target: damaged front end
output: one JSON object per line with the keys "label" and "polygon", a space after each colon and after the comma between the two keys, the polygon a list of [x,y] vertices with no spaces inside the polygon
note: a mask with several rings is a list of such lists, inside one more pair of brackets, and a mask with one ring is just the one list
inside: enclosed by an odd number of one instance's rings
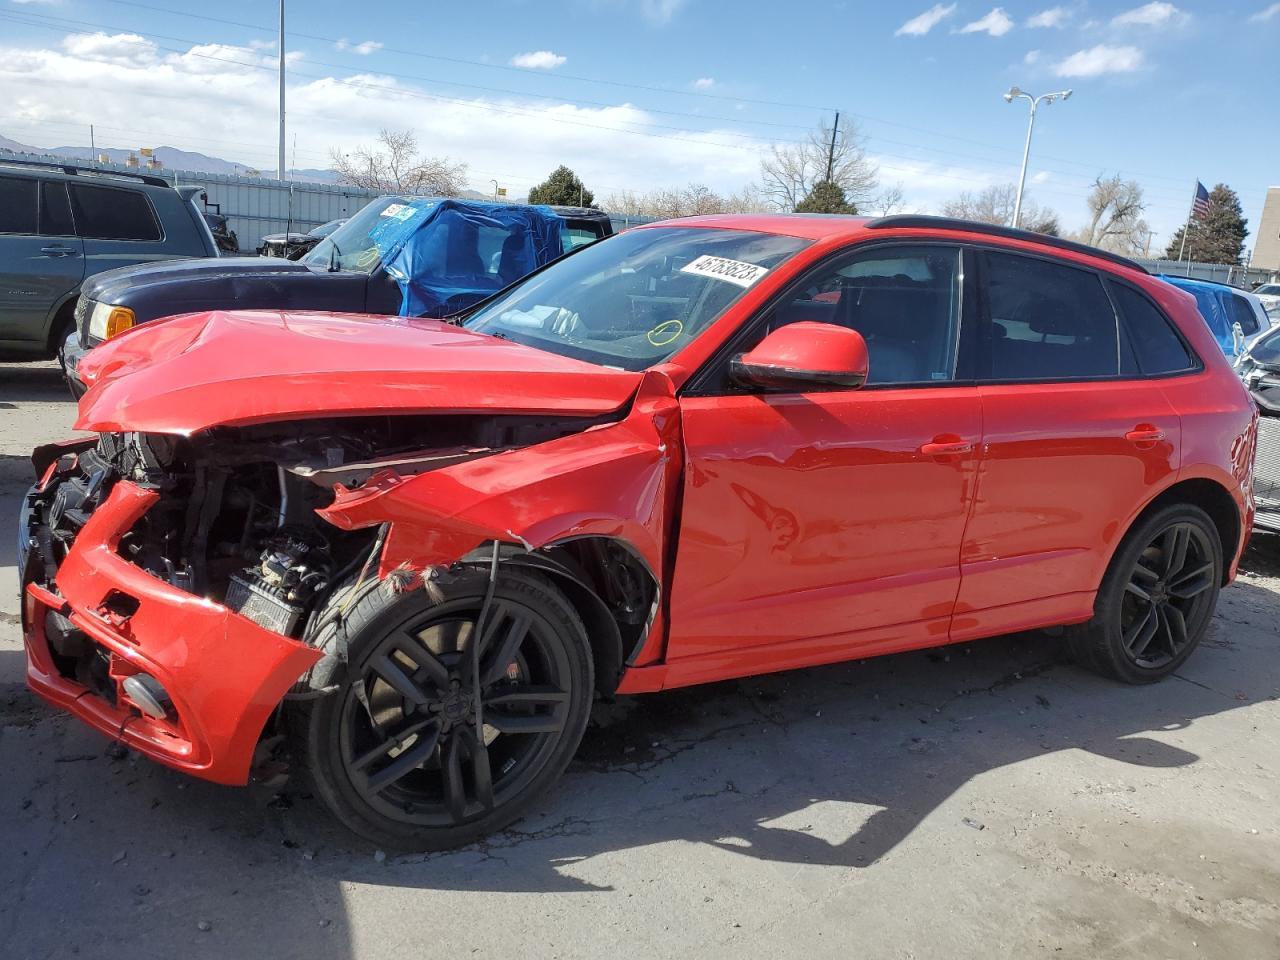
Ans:
{"label": "damaged front end", "polygon": [[220,783],[245,783],[263,730],[290,688],[313,695],[336,677],[345,651],[315,647],[316,617],[331,601],[373,579],[395,578],[397,590],[416,589],[433,576],[473,561],[487,543],[501,545],[501,561],[535,566],[561,583],[593,635],[601,688],[614,690],[627,662],[658,655],[652,644],[665,568],[665,529],[673,488],[676,419],[668,381],[659,377],[622,412],[596,417],[479,414],[357,416],[206,429],[190,436],[154,433],[109,433],[36,451],[39,481],[24,500],[19,560],[24,586],[23,623],[32,689],[102,731],[171,766]]}

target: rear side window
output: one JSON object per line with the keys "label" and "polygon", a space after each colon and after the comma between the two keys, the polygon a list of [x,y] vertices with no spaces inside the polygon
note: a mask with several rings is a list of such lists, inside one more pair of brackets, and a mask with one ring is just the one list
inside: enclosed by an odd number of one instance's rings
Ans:
{"label": "rear side window", "polygon": [[1131,288],[1118,283],[1111,283],[1110,289],[1123,318],[1128,343],[1136,358],[1138,371],[1147,376],[1166,374],[1190,369],[1196,364],[1187,348],[1166,319],[1147,298]]}
{"label": "rear side window", "polygon": [[1116,376],[1120,373],[1118,331],[1115,312],[1098,276],[1092,272],[1043,260],[1011,254],[985,252],[983,278],[990,322],[989,379],[997,381],[1059,380]]}
{"label": "rear side window", "polygon": [[1231,296],[1233,315],[1233,321],[1239,324],[1245,336],[1250,336],[1259,332],[1260,326],[1251,304],[1243,297],[1236,295]]}
{"label": "rear side window", "polygon": [[40,198],[39,233],[45,236],[75,236],[75,231],[65,185],[60,182],[45,181],[41,183]]}
{"label": "rear side window", "polygon": [[0,177],[0,234],[19,234],[34,235],[37,231],[37,180],[31,179],[8,177]]}
{"label": "rear side window", "polygon": [[133,190],[76,184],[69,184],[71,202],[80,236],[89,239],[157,241],[161,239],[160,227],[150,203],[142,193]]}

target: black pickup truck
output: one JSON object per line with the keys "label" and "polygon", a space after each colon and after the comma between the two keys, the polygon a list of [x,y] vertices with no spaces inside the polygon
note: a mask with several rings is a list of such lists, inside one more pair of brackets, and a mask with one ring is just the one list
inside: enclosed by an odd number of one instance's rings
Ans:
{"label": "black pickup truck", "polygon": [[[269,257],[228,257],[171,261],[107,271],[85,282],[75,312],[75,326],[62,345],[60,356],[70,389],[77,398],[86,391],[76,372],[80,357],[88,350],[125,329],[166,316],[219,309],[292,309],[397,314],[402,305],[402,289],[385,268],[375,237],[381,222],[403,210],[404,206],[423,202],[420,198],[387,196],[375,199],[298,261]],[[492,282],[477,288],[476,301],[520,278],[527,270],[514,271],[506,264],[509,233],[494,227],[475,231],[473,245],[451,248],[451,255],[482,266]],[[591,208],[551,207],[561,220],[561,254],[614,233],[606,213]],[[442,273],[450,272],[450,263],[436,265]]]}

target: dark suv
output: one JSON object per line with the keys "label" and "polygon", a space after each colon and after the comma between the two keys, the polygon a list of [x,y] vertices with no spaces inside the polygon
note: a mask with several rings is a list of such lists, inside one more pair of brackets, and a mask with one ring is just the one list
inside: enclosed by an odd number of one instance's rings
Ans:
{"label": "dark suv", "polygon": [[88,277],[111,268],[155,260],[217,256],[216,245],[198,205],[199,187],[175,187],[159,176],[96,170],[86,167],[0,158],[0,355],[17,359],[52,357],[73,325],[73,312],[81,284]]}
{"label": "dark suv", "polygon": [[[90,349],[126,329],[163,317],[200,311],[235,309],[321,310],[385,314],[400,313],[404,297],[400,284],[387,269],[378,237],[381,226],[415,207],[453,207],[473,223],[463,239],[450,242],[451,253],[429,252],[414,261],[413,280],[442,282],[455,289],[445,312],[459,310],[521,278],[530,268],[614,233],[608,214],[591,208],[519,206],[389,195],[373,200],[298,260],[275,257],[226,257],[213,261],[149,265],[113,271],[86,283],[75,314],[76,322],[60,351],[72,395],[82,396],[86,387],[77,372],[80,358]],[[505,210],[537,217],[540,210],[560,220],[556,249],[541,251],[536,261],[505,256],[514,231],[485,215]]]}

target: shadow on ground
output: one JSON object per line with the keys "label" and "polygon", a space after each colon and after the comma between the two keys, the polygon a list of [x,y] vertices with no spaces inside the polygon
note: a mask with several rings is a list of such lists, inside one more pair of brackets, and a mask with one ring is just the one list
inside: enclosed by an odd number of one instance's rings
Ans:
{"label": "shadow on ground", "polygon": [[[135,955],[265,955],[330,960],[354,956],[347,894],[356,884],[444,892],[611,892],[614,886],[591,878],[593,861],[675,840],[755,861],[872,870],[960,787],[990,771],[1058,751],[1084,751],[1133,768],[1178,768],[1202,759],[1157,737],[1271,696],[1280,686],[1280,663],[1264,645],[1236,643],[1240,623],[1270,624],[1280,620],[1280,596],[1244,579],[1229,591],[1209,639],[1178,677],[1151,687],[1123,688],[1067,664],[1060,641],[1043,635],[1020,635],[962,646],[696,688],[600,706],[570,773],[536,814],[483,844],[450,853],[420,856],[382,855],[337,828],[303,786],[278,794],[214,787],[110,750],[103,740],[36,703],[17,683],[0,686],[0,764],[14,773],[0,784],[0,847],[6,850],[0,936],[16,956],[58,955],[72,943],[93,954],[95,943],[146,943]],[[1275,569],[1279,554],[1269,542],[1251,552],[1247,565]],[[0,662],[0,677],[20,676],[20,664]],[[824,828],[812,829],[819,809]]]}

